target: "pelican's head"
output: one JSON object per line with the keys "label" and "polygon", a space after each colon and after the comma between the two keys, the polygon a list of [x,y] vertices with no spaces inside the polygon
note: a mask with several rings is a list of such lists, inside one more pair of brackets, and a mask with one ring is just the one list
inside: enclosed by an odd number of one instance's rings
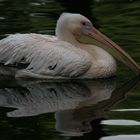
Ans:
{"label": "pelican's head", "polygon": [[59,39],[65,41],[69,42],[73,44],[80,43],[88,44],[92,44],[102,48],[108,52],[117,59],[124,63],[125,64],[133,70],[138,73],[140,73],[140,68],[132,58],[122,49],[115,43],[111,40],[96,29],[95,28],[90,20],[80,14],[64,13],[60,16],[60,17],[57,22],[56,30],[56,34]]}

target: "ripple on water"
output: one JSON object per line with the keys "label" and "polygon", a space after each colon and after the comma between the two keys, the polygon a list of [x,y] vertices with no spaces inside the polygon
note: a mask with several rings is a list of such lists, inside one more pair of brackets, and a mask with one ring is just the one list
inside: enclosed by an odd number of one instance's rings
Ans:
{"label": "ripple on water", "polygon": [[4,20],[6,18],[4,17],[0,17],[0,20]]}
{"label": "ripple on water", "polygon": [[110,136],[101,138],[101,140],[140,140],[140,135],[119,135],[115,136]]}
{"label": "ripple on water", "polygon": [[100,123],[106,125],[120,125],[125,126],[128,125],[126,126],[131,125],[140,125],[140,122],[139,121],[131,120],[118,119],[114,120],[116,119],[110,120],[112,119],[108,120],[104,120]]}
{"label": "ripple on water", "polygon": [[111,110],[114,111],[122,112],[127,111],[125,112],[130,111],[140,111],[140,109],[114,109],[116,110]]}

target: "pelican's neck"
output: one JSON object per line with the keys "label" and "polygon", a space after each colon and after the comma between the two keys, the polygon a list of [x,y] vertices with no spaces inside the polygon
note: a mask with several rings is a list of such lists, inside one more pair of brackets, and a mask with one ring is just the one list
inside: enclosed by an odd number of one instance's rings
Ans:
{"label": "pelican's neck", "polygon": [[74,45],[80,44],[79,43],[78,41],[77,41],[72,33],[66,29],[65,30],[65,26],[64,28],[59,28],[61,27],[58,28],[57,26],[56,31],[56,35],[58,38],[60,40],[68,42]]}
{"label": "pelican's neck", "polygon": [[79,43],[75,38],[75,37],[72,32],[69,26],[68,20],[64,19],[67,18],[62,15],[58,20],[56,26],[56,28],[55,33],[59,40],[65,41],[70,43],[74,45],[79,44]]}

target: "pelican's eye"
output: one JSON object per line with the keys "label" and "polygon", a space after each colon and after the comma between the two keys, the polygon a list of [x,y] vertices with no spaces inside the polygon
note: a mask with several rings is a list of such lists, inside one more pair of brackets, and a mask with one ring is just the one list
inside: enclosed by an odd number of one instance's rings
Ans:
{"label": "pelican's eye", "polygon": [[92,29],[93,27],[92,23],[83,21],[81,23],[82,28],[87,29]]}
{"label": "pelican's eye", "polygon": [[86,24],[86,22],[81,22],[81,23],[84,27]]}

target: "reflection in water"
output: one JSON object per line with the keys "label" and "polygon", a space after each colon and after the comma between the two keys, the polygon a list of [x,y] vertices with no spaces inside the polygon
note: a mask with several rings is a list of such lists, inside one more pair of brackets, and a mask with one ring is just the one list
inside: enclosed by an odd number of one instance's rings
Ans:
{"label": "reflection in water", "polygon": [[116,136],[111,136],[102,138],[101,140],[140,140],[140,135],[120,135]]}
{"label": "reflection in water", "polygon": [[101,122],[101,124],[108,125],[113,125],[124,126],[129,125],[127,126],[134,125],[140,125],[140,122],[139,121],[129,120],[124,119],[126,120],[121,119],[115,120],[116,119],[112,120],[105,120]]}
{"label": "reflection in water", "polygon": [[[117,103],[126,98],[126,94],[132,87],[136,85],[136,84],[139,80],[139,77],[135,77],[135,78],[123,84],[121,88],[118,88],[114,90],[113,91],[113,87],[116,85],[112,85],[112,92],[109,93],[111,94],[110,98],[103,100],[94,104],[90,104],[90,100],[92,103],[97,102],[93,99],[95,98],[92,98],[86,101],[81,102],[80,104],[84,104],[82,103],[85,102],[84,106],[81,108],[76,109],[74,110],[59,112],[56,113],[56,123],[57,121],[56,126],[57,130],[63,132],[63,135],[68,136],[81,136],[85,133],[89,133],[92,134],[92,130],[96,132],[98,133],[98,129],[97,131],[95,131],[95,125],[98,121],[98,126],[99,124],[98,120],[102,119],[104,116],[106,110],[107,110]],[[110,90],[107,91],[108,87],[111,85],[111,80],[110,83],[107,83],[107,81],[103,81],[106,82],[106,90],[105,89],[103,93],[104,94],[106,94],[106,91],[109,92]],[[86,137],[91,135],[84,135],[85,139]],[[100,91],[101,90],[97,90],[98,93],[100,93]],[[86,106],[89,105],[91,106]],[[97,88],[98,89],[98,85]],[[98,97],[98,94],[97,95]]]}
{"label": "reflection in water", "polygon": [[4,88],[0,89],[0,106],[7,107],[17,108],[15,111],[9,112],[8,111],[7,116],[12,117],[32,116],[44,113],[51,112],[66,110],[72,109],[81,108],[85,106],[89,106],[110,98],[112,93],[115,88],[115,81],[109,80],[101,80],[97,81],[76,81],[72,82],[68,81],[52,82],[36,82],[38,81],[32,82],[19,82],[20,86],[12,88]]}
{"label": "reflection in water", "polygon": [[[8,111],[7,114],[8,117],[21,117],[34,116],[45,113],[55,112],[56,125],[56,130],[60,132],[65,136],[86,136],[85,133],[92,133],[93,128],[96,121],[103,118],[106,110],[107,110],[119,101],[124,99],[126,92],[130,90],[138,81],[140,77],[136,77],[131,80],[123,84],[121,88],[116,88],[116,82],[115,78],[110,79],[82,81],[22,81],[20,80],[13,83],[17,84],[13,85],[9,82],[9,87],[1,87],[0,92],[0,106],[3,107],[14,108],[14,111]],[[1,82],[2,84],[4,80],[4,75]],[[5,78],[7,82],[7,75]],[[14,82],[11,79],[12,83]],[[99,124],[100,120],[98,123]]]}

